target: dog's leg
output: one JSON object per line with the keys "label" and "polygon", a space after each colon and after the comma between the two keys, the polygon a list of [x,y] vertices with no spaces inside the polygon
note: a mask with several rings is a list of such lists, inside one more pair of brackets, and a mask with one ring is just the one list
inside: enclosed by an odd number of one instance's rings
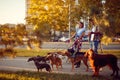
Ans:
{"label": "dog's leg", "polygon": [[119,72],[117,71],[119,70],[116,70],[116,74],[115,77],[118,77]]}
{"label": "dog's leg", "polygon": [[111,75],[112,76],[114,76],[115,73],[115,77],[118,77],[119,72],[119,68],[117,64],[117,61],[116,61],[110,65],[111,68],[113,72]]}
{"label": "dog's leg", "polygon": [[47,68],[45,68],[48,73],[49,69],[50,68],[45,67]]}
{"label": "dog's leg", "polygon": [[61,70],[62,68],[63,70],[62,61],[61,59],[59,63],[61,67]]}
{"label": "dog's leg", "polygon": [[67,64],[69,59],[67,57],[66,62]]}
{"label": "dog's leg", "polygon": [[53,64],[51,64],[52,68],[53,71],[54,69]]}
{"label": "dog's leg", "polygon": [[63,69],[62,64],[59,65],[61,65],[61,69]]}
{"label": "dog's leg", "polygon": [[112,72],[111,76],[114,76],[115,72],[116,71],[112,69],[113,73]]}
{"label": "dog's leg", "polygon": [[63,69],[62,63],[61,65],[61,69]]}
{"label": "dog's leg", "polygon": [[58,71],[58,64],[56,64],[56,68]]}
{"label": "dog's leg", "polygon": [[74,58],[71,58],[72,68],[71,70],[73,73],[74,69]]}
{"label": "dog's leg", "polygon": [[98,76],[98,74],[97,76],[98,72],[96,70],[92,76],[94,77]]}
{"label": "dog's leg", "polygon": [[118,66],[117,64],[116,74],[117,78],[119,74],[119,70],[120,70]]}
{"label": "dog's leg", "polygon": [[46,68],[46,72],[47,70],[50,74],[51,71],[51,69],[50,65],[48,65],[44,68]]}
{"label": "dog's leg", "polygon": [[89,67],[87,63],[88,59],[87,61],[87,58],[83,58],[83,62],[87,68],[86,71],[88,71]]}
{"label": "dog's leg", "polygon": [[98,77],[99,73],[100,67],[97,68],[97,73],[96,73]]}
{"label": "dog's leg", "polygon": [[70,63],[70,58],[68,57],[66,61],[66,63]]}
{"label": "dog's leg", "polygon": [[74,69],[74,63],[72,63],[72,70],[71,70],[73,73]]}
{"label": "dog's leg", "polygon": [[37,68],[38,73],[39,72],[39,68]]}
{"label": "dog's leg", "polygon": [[99,68],[97,67],[95,67],[95,70],[93,76],[94,77],[99,75]]}
{"label": "dog's leg", "polygon": [[49,74],[51,71],[51,69],[48,69]]}
{"label": "dog's leg", "polygon": [[110,66],[113,72],[112,72],[111,76],[115,76],[114,75],[116,71],[116,69],[114,65],[112,64],[108,65]]}
{"label": "dog's leg", "polygon": [[119,68],[117,64],[116,62],[116,65],[115,70],[116,74],[115,77],[118,78],[119,72]]}

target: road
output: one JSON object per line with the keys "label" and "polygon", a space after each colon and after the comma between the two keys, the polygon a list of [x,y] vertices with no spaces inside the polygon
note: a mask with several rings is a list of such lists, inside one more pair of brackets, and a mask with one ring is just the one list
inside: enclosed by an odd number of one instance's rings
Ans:
{"label": "road", "polygon": [[[69,49],[67,48],[72,47],[70,46],[74,43],[70,42],[72,43],[60,42],[43,42],[41,46],[42,49]],[[112,43],[108,45],[106,45],[102,44],[102,49],[105,50],[120,50],[120,43]],[[82,49],[89,49],[89,43],[87,42],[83,42],[82,45]],[[23,45],[25,46],[19,46],[14,48],[27,48],[27,46]],[[2,46],[0,46],[0,47],[4,47]],[[33,48],[35,47],[33,46],[32,46]],[[100,50],[100,45],[99,48]]]}
{"label": "road", "polygon": [[[70,46],[74,43],[70,42],[72,43],[60,42],[43,42],[41,46],[42,49],[69,49],[67,48],[72,47]],[[102,44],[102,49],[105,50],[120,50],[120,43],[119,42],[116,42],[112,43],[108,44],[110,45],[106,45]],[[89,43],[87,42],[83,42],[82,45],[82,49],[89,49]],[[26,48],[27,50],[27,46],[25,45],[21,46],[14,47],[17,48]],[[6,47],[4,45],[0,45],[0,48]],[[33,46],[32,46],[33,48],[35,47]],[[100,50],[100,47],[99,48]]]}
{"label": "road", "polygon": [[[59,42],[43,42],[43,45],[42,43],[41,48],[46,49],[67,49],[74,43],[70,42],[72,43]],[[103,45],[102,43],[102,49],[109,49],[112,50],[110,49],[115,50],[120,50],[120,43],[112,43],[108,45]],[[83,42],[82,47],[82,49],[89,49],[89,43],[87,42]]]}
{"label": "road", "polygon": [[[0,70],[4,70],[15,71],[24,71],[22,70],[31,71],[37,71],[37,70],[33,62],[31,61],[32,62],[27,62],[27,61],[29,57],[17,57],[13,59],[11,59],[7,57],[5,58],[0,58]],[[93,73],[91,69],[90,68],[88,72],[86,72],[86,68],[84,64],[82,63],[80,68],[75,68],[75,71],[73,72],[71,72],[71,63],[66,63],[66,62],[65,58],[62,58],[63,64],[63,69],[60,69],[57,71],[54,65],[54,71],[51,72],[58,73],[65,73],[69,74],[67,73],[72,74],[83,74],[92,75],[92,73]],[[100,70],[100,75],[105,76],[111,76],[109,75],[113,72],[110,70],[109,69],[106,65],[106,68],[105,66],[101,72]],[[118,62],[118,66],[120,67],[120,59]],[[43,71],[45,71],[44,69]]]}

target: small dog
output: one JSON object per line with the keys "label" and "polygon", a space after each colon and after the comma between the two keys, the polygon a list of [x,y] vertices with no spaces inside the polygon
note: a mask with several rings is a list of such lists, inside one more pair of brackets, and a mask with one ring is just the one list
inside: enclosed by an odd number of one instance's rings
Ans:
{"label": "small dog", "polygon": [[46,71],[51,72],[51,68],[49,64],[45,63],[39,63],[39,61],[35,58],[37,57],[32,57],[28,59],[28,63],[30,61],[34,61],[34,63],[39,73],[39,68],[42,72],[43,67],[44,68],[46,69]]}
{"label": "small dog", "polygon": [[50,60],[46,59],[46,56],[41,56],[37,55],[36,59],[38,60],[36,61],[47,63],[45,62]]}
{"label": "small dog", "polygon": [[88,49],[90,50],[87,50],[84,56],[87,57],[88,57],[89,61],[90,61],[90,65],[92,68],[94,72],[93,76],[98,76],[99,74],[99,69],[107,65],[108,66],[109,66],[111,70],[112,68],[113,74],[112,72],[111,76],[114,76],[115,73],[117,74],[115,76],[118,77],[118,72],[119,68],[117,64],[117,57],[111,54],[103,54],[105,55],[101,54],[95,54],[93,50],[92,49]]}
{"label": "small dog", "polygon": [[57,52],[49,52],[46,57],[46,58],[50,60],[52,68],[54,71],[53,64],[54,66],[55,64],[58,71],[58,67],[61,66],[62,69],[62,62],[61,58],[59,58],[57,54],[55,53]]}

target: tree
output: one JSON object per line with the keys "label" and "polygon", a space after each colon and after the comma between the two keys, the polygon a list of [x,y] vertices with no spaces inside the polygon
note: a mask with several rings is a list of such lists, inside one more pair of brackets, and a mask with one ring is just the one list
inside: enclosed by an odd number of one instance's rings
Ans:
{"label": "tree", "polygon": [[[104,6],[102,5],[101,0],[77,0],[79,1],[79,5],[75,5],[74,2],[74,0],[38,0],[40,1],[33,0],[29,0],[31,1],[31,5],[29,7],[28,12],[28,16],[26,18],[27,22],[33,25],[34,25],[34,29],[37,34],[40,34],[37,36],[44,37],[46,34],[49,38],[51,36],[49,35],[51,32],[50,30],[52,29],[56,31],[56,30],[63,31],[67,31],[68,29],[68,22],[70,21],[71,23],[71,28],[73,27],[74,29],[75,22],[81,18],[79,17],[85,17],[89,16],[91,18],[95,18],[99,25],[102,29],[102,33],[103,31],[105,36],[106,35],[110,37],[114,36],[115,34],[120,32],[119,26],[120,20],[120,5],[119,7],[120,0],[106,0],[106,4],[105,2]],[[70,15],[69,13],[69,4],[70,6]],[[71,18],[69,21],[69,15]],[[114,33],[111,33],[112,32]]]}
{"label": "tree", "polygon": [[6,48],[10,47],[9,46],[14,48],[16,46],[23,45],[23,38],[24,36],[28,36],[28,32],[26,30],[26,26],[23,24],[16,24],[18,25],[10,24],[3,24],[2,26],[1,24],[0,31],[0,36],[1,38],[0,43],[6,46],[4,47]]}
{"label": "tree", "polygon": [[31,4],[33,4],[29,6],[28,12],[28,16],[26,18],[27,22],[33,25],[34,27],[35,32],[40,35],[39,36],[43,38],[45,35],[49,37],[51,32],[50,29],[61,31],[66,31],[68,28],[68,5],[65,6],[64,4],[66,3],[62,0],[41,0],[37,1],[35,0],[31,0]]}
{"label": "tree", "polygon": [[[0,33],[1,37],[1,42],[0,40],[1,44],[4,44],[7,49],[8,45],[14,46],[12,45],[16,42],[15,41],[14,37],[11,37],[14,35],[13,32],[14,31],[12,27],[10,29],[9,25],[11,24],[5,24],[0,27],[1,28],[0,31],[1,29]],[[13,26],[14,26],[14,25],[13,24]]]}

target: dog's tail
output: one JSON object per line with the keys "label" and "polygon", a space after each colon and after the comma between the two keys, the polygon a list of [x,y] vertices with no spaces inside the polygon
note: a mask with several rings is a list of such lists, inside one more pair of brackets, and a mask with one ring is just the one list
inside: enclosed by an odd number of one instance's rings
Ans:
{"label": "dog's tail", "polygon": [[115,62],[116,66],[116,70],[119,71],[120,69],[118,66],[118,59],[116,57],[116,64]]}
{"label": "dog's tail", "polygon": [[116,68],[119,72],[120,68],[118,66],[118,58],[116,56],[116,64],[115,62],[116,66]]}
{"label": "dog's tail", "polygon": [[45,71],[52,72],[51,67],[45,69],[47,70]]}

